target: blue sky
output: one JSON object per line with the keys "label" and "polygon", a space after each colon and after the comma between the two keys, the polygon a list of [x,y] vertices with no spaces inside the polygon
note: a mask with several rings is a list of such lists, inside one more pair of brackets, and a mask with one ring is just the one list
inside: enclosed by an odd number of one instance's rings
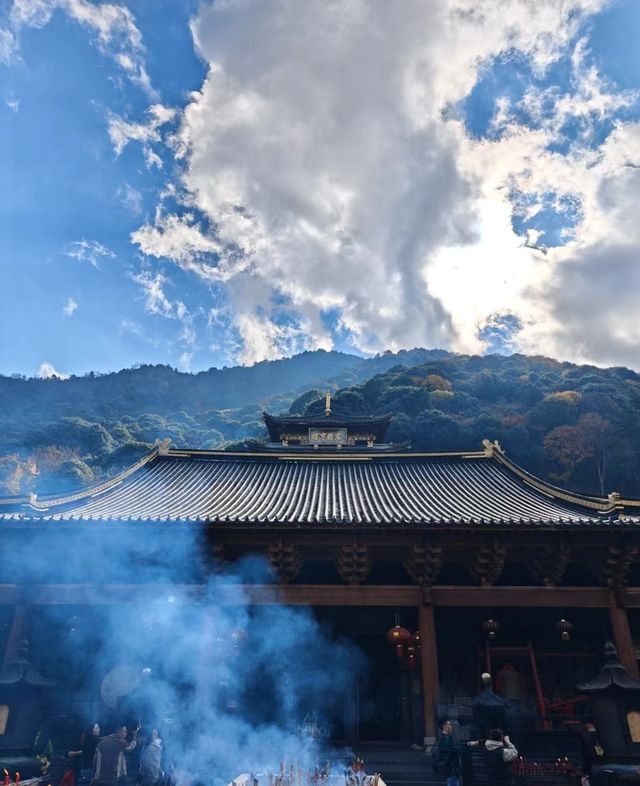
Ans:
{"label": "blue sky", "polygon": [[522,350],[580,361],[640,367],[640,321],[630,317],[640,307],[640,276],[633,252],[640,247],[636,205],[640,194],[640,7],[635,0],[572,0],[568,3],[511,1],[496,16],[495,3],[443,0],[379,6],[354,0],[339,2],[149,0],[0,0],[0,374],[66,374],[113,370],[139,363],[167,363],[186,371],[255,360],[321,347],[365,353],[422,345],[471,352]]}

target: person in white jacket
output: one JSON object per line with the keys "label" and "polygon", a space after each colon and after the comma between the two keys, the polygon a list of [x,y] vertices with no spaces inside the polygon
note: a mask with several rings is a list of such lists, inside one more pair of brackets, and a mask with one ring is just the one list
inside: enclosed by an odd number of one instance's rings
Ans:
{"label": "person in white jacket", "polygon": [[503,733],[502,729],[495,728],[490,730],[489,738],[484,743],[484,754],[486,765],[488,786],[510,786],[513,781],[511,764],[518,756],[518,751],[511,742],[508,736]]}
{"label": "person in white jacket", "polygon": [[163,776],[161,767],[162,757],[162,741],[158,733],[158,729],[152,729],[150,737],[147,739],[140,756],[140,767],[138,781],[139,786],[154,786],[160,782]]}

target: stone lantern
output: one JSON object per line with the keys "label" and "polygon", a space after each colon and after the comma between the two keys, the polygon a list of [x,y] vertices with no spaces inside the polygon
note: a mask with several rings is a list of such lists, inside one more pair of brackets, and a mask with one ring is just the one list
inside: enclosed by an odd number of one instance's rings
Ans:
{"label": "stone lantern", "polygon": [[505,729],[505,713],[507,702],[504,700],[493,691],[491,685],[491,675],[485,672],[482,676],[482,681],[483,689],[472,701],[476,739],[484,739],[488,738],[490,730],[496,727]]}
{"label": "stone lantern", "polygon": [[629,783],[640,784],[640,680],[629,674],[619,661],[616,648],[610,641],[605,646],[605,664],[595,678],[588,682],[577,686],[578,691],[591,697],[598,738],[604,752],[603,760],[592,772],[593,780],[597,783],[614,783],[618,781]]}
{"label": "stone lantern", "polygon": [[42,676],[28,659],[28,642],[24,639],[19,645],[17,657],[4,666],[0,672],[0,773],[4,768],[10,772],[19,771],[24,778],[41,774],[41,765],[32,753],[35,736],[43,721],[46,704],[46,692],[57,683]]}

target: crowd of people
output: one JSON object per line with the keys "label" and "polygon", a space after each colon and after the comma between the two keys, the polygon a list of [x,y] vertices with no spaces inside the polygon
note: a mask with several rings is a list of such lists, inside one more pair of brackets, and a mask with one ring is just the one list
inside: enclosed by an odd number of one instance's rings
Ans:
{"label": "crowd of people", "polygon": [[[104,737],[100,726],[96,721],[81,735],[79,747],[66,753],[70,764],[63,776],[59,786],[168,786],[170,779],[166,772],[169,768],[166,763],[162,739],[157,728],[144,729],[137,726],[129,730],[125,724],[119,724]],[[441,722],[439,739],[432,751],[433,769],[446,780],[446,786],[461,786],[465,758],[474,748],[479,750],[486,772],[487,786],[512,786],[513,779],[511,766],[518,756],[518,750],[500,728],[491,729],[487,739],[461,742],[453,738],[453,724],[448,719]],[[365,772],[362,767],[353,766],[353,773]]]}
{"label": "crowd of people", "polygon": [[512,764],[518,756],[518,751],[508,737],[500,728],[494,728],[490,730],[488,738],[482,741],[476,740],[465,743],[456,741],[452,735],[454,725],[447,719],[442,722],[440,729],[441,733],[437,744],[434,748],[433,754],[434,770],[446,778],[446,786],[461,786],[461,779],[463,768],[463,757],[474,748],[479,748],[486,771],[487,786],[509,786],[513,783]]}
{"label": "crowd of people", "polygon": [[96,721],[81,735],[79,749],[68,751],[67,757],[71,765],[64,774],[60,786],[117,786],[125,782],[139,786],[163,786],[166,781],[162,740],[156,728],[144,729],[137,727],[130,730],[123,724],[118,724],[107,736],[101,736],[101,728]]}

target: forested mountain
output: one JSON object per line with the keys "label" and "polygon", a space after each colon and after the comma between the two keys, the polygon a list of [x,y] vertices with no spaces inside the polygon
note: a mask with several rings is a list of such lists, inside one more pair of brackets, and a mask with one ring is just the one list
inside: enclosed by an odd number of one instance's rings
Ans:
{"label": "forested mountain", "polygon": [[[337,412],[371,414],[394,413],[388,436],[395,442],[409,440],[415,449],[433,451],[480,449],[483,438],[498,440],[511,458],[531,472],[556,484],[589,493],[619,492],[625,495],[640,496],[640,375],[625,368],[601,368],[563,363],[547,358],[522,356],[450,356],[409,368],[397,366],[364,382],[339,391],[333,397],[332,409]],[[293,402],[291,409],[308,413],[322,411],[322,398],[306,395]]]}
{"label": "forested mountain", "polygon": [[339,352],[305,352],[294,357],[242,367],[213,369],[195,374],[180,373],[168,366],[142,366],[109,374],[57,379],[27,379],[20,376],[0,377],[0,495],[67,490],[111,475],[143,455],[158,440],[169,438],[175,447],[216,448],[235,440],[263,436],[262,410],[284,411],[301,391],[311,388],[332,389],[357,383],[400,362],[410,365],[445,356],[444,351],[419,349],[367,359]]}
{"label": "forested mountain", "polygon": [[321,394],[328,388],[334,391],[332,410],[345,413],[395,415],[388,434],[394,442],[409,440],[416,449],[437,451],[479,449],[483,438],[498,439],[509,456],[528,470],[552,482],[581,491],[640,496],[640,375],[627,369],[580,366],[539,357],[463,356],[436,350],[419,349],[367,359],[336,352],[308,352],[289,359],[185,375],[165,366],[144,366],[101,376],[47,380],[0,377],[0,494],[61,491],[108,476],[137,459],[158,440],[169,438],[175,447],[212,448],[247,439],[260,439],[265,433],[259,416],[263,411],[319,412],[325,405]]}

